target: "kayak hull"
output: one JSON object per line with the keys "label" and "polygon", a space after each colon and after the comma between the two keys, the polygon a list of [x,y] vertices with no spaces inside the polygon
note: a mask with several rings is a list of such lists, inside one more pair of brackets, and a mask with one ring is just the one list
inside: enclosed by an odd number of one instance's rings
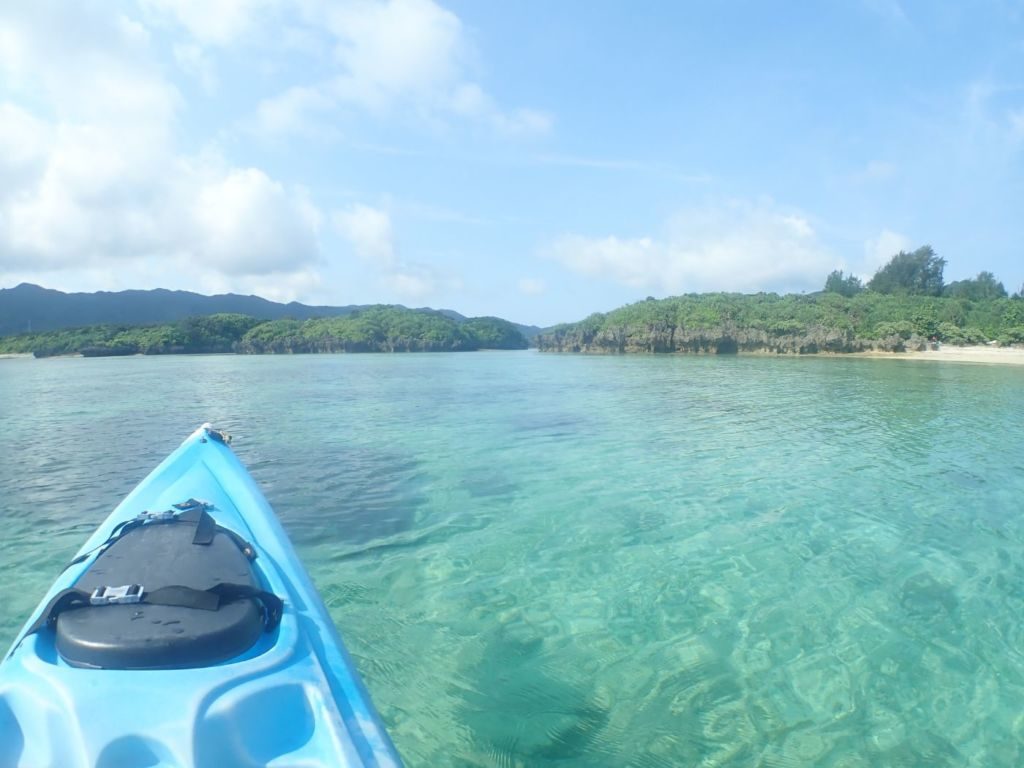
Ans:
{"label": "kayak hull", "polygon": [[217,433],[204,424],[151,473],[112,513],[80,550],[88,554],[105,543],[119,525],[146,510],[163,510],[192,497],[212,504],[217,523],[232,530],[251,543],[257,555],[252,565],[264,588],[285,600],[281,623],[240,656],[212,666],[167,670],[97,670],[70,666],[58,655],[52,630],[26,634],[54,595],[76,583],[90,564],[91,556],[64,571],[26,624],[0,667],[0,768],[51,766],[108,768],[138,766],[398,766],[399,759],[320,598],[270,506],[242,464]]}

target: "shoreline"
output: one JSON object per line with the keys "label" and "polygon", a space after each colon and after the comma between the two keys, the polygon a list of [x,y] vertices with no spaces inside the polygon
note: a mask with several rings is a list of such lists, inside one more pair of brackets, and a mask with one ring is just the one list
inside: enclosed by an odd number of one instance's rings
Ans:
{"label": "shoreline", "polygon": [[[903,360],[1024,366],[1024,346],[1002,347],[983,345],[957,346],[945,345],[936,350],[893,352],[881,350],[869,350],[857,352],[822,352],[798,354],[794,353],[779,353],[764,351],[740,351],[737,356],[774,357],[813,357]],[[220,355],[257,356],[272,356],[276,353],[253,353],[219,352],[215,353],[173,353],[161,355],[148,355],[142,354],[128,355],[94,356],[98,358],[117,357],[164,357]],[[35,359],[33,353],[0,353],[0,360],[23,359]],[[47,356],[43,359],[85,358],[79,352]],[[294,353],[298,355],[305,354],[404,354],[379,352],[337,353]],[[591,353],[568,353],[547,351],[548,354],[595,354]],[[473,350],[497,352],[526,350],[488,350]],[[668,355],[685,353],[659,353]],[[629,354],[646,354],[642,353],[624,353]]]}
{"label": "shoreline", "polygon": [[876,359],[887,359],[985,364],[1008,365],[1024,365],[1024,347],[999,347],[984,345],[959,346],[943,345],[937,350],[911,351],[899,352],[871,351],[847,353],[850,357],[860,357]]}

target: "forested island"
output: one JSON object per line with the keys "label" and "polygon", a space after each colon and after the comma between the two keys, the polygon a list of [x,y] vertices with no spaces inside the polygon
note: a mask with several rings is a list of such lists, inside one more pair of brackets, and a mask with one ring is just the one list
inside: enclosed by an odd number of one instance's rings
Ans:
{"label": "forested island", "polygon": [[287,318],[267,321],[240,314],[224,313],[188,318],[172,323],[142,326],[108,324],[12,336],[0,338],[0,353],[30,353],[38,357],[79,354],[86,356],[147,355],[203,353],[279,354],[300,353],[363,352],[466,351],[488,349],[526,349],[528,341],[513,323],[496,317],[470,318],[460,321],[439,312],[381,305],[354,311],[344,316],[300,320]]}
{"label": "forested island", "polygon": [[996,342],[1001,345],[1024,344],[1024,289],[1012,297],[990,272],[982,272],[974,279],[943,283],[944,262],[928,245],[909,253],[899,252],[865,286],[858,278],[835,271],[827,277],[823,292],[808,295],[744,294],[692,294],[658,300],[652,298],[544,331],[535,340],[541,351],[600,353],[762,353],[793,354],[920,350],[937,343],[960,345]]}
{"label": "forested island", "polygon": [[[708,293],[641,301],[540,332],[533,338],[540,351],[595,353],[756,353],[793,354],[914,351],[943,343],[954,345],[996,344],[1006,346],[1024,344],[1024,289],[1011,296],[991,272],[946,284],[942,274],[946,263],[928,245],[910,253],[898,253],[867,282],[837,270],[827,276],[823,291],[804,295]],[[455,351],[527,349],[536,327],[518,325],[496,317],[467,318],[450,310],[414,309],[390,305],[323,307],[331,316],[266,318],[231,312],[198,315],[159,324],[108,323],[0,337],[0,354],[112,356],[196,353],[281,354],[301,353]],[[295,305],[262,304],[249,302],[260,311],[278,313],[294,307],[309,313],[317,308]],[[69,295],[21,285],[9,293],[28,288],[63,301]],[[152,303],[154,292],[134,292],[129,299]],[[174,295],[179,302],[195,302],[197,294]],[[258,297],[210,297],[237,302]],[[88,294],[75,294],[76,301],[88,303]]]}

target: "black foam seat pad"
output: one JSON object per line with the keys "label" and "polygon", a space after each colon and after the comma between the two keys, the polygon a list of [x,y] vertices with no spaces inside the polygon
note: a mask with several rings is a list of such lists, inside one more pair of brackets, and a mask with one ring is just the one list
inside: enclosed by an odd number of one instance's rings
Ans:
{"label": "black foam seat pad", "polygon": [[[61,657],[74,666],[113,669],[157,669],[199,667],[215,664],[242,654],[256,642],[264,627],[261,609],[256,599],[243,599],[222,605],[215,611],[164,605],[136,604],[91,606],[67,610],[57,617],[56,644]],[[183,586],[203,591],[222,583],[260,586],[249,561],[229,535],[218,531],[209,544],[193,544],[197,525],[184,522],[148,524],[128,531],[99,556],[74,586],[90,594],[95,588],[139,584],[149,593],[166,586]]]}

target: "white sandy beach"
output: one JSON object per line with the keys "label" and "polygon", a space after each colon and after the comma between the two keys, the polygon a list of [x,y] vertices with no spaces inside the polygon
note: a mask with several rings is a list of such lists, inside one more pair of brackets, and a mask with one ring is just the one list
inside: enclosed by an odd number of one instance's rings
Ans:
{"label": "white sandy beach", "polygon": [[874,352],[854,353],[860,356],[865,356],[888,359],[925,360],[943,362],[959,362],[993,364],[1024,365],[1024,347],[1001,347],[984,345],[962,346],[943,345],[937,350],[933,350],[896,353],[886,352]]}

